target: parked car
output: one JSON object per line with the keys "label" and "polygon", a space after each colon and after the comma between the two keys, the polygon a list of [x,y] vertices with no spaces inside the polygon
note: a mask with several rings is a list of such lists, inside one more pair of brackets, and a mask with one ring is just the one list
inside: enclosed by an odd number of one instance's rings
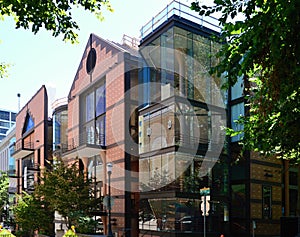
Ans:
{"label": "parked car", "polygon": [[179,219],[175,221],[175,225],[177,230],[184,231],[190,231],[192,230],[193,222],[193,217],[191,216],[184,216]]}

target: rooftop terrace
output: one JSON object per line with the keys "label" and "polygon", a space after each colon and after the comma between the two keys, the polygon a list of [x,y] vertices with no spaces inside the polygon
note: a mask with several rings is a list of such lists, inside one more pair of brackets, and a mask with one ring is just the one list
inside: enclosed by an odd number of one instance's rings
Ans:
{"label": "rooftop terrace", "polygon": [[169,4],[140,29],[140,39],[144,39],[147,35],[151,33],[157,28],[171,17],[174,15],[184,18],[198,24],[203,27],[205,27],[214,31],[219,32],[221,31],[221,26],[220,28],[218,19],[210,16],[201,16],[196,12],[190,9],[190,6],[184,4],[179,2],[179,1],[174,0]]}

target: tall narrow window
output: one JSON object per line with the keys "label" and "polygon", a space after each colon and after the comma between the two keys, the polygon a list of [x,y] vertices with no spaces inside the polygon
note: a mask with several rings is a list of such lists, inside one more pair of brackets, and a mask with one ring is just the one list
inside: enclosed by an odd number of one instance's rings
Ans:
{"label": "tall narrow window", "polygon": [[86,122],[87,122],[94,118],[94,93],[93,92],[89,93],[86,97]]}
{"label": "tall narrow window", "polygon": [[80,143],[84,143],[105,146],[105,123],[106,101],[106,88],[105,77],[98,84],[92,87],[82,95],[80,99],[81,103],[80,104],[82,113],[81,122],[81,137]]}
{"label": "tall narrow window", "polygon": [[104,113],[106,109],[106,103],[105,86],[105,82],[103,85],[99,86],[96,90],[96,116],[98,116]]}
{"label": "tall narrow window", "polygon": [[264,219],[271,219],[271,217],[272,211],[271,213],[272,207],[272,190],[271,186],[263,186],[262,189],[263,198],[262,198],[263,216]]}

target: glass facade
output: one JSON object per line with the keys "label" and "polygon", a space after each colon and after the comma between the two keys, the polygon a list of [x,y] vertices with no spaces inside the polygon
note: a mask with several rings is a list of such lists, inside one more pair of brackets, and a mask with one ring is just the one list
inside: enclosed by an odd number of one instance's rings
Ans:
{"label": "glass facade", "polygon": [[[219,129],[217,120],[225,120],[217,108],[225,105],[216,101],[225,99],[225,93],[221,94],[221,99],[216,91],[221,83],[221,79],[212,77],[208,72],[211,66],[216,64],[217,60],[210,55],[221,47],[209,38],[174,25],[161,33],[157,38],[140,47],[146,65],[140,74],[139,81],[144,84],[140,101],[145,107],[140,110],[139,117],[139,176],[141,196],[139,216],[139,230],[167,231],[177,233],[215,232],[222,231],[225,209],[228,217],[228,205],[226,198],[229,194],[229,171],[225,155],[219,154],[214,159],[207,159],[206,153],[211,151],[212,143],[218,142],[213,134]],[[211,107],[213,103],[217,107]]]}
{"label": "glass facade", "polygon": [[[161,101],[174,95],[174,94],[192,100],[208,103],[212,103],[214,99],[214,95],[215,85],[219,86],[221,82],[221,78],[215,78],[209,75],[209,68],[217,63],[217,59],[211,56],[215,52],[220,49],[220,44],[215,43],[211,39],[178,27],[172,27],[150,43],[141,47],[141,52],[149,68],[145,69],[142,82],[145,83],[144,94],[143,100],[140,104],[147,104]],[[147,83],[151,83],[149,87]]]}
{"label": "glass facade", "polygon": [[0,110],[0,143],[6,136],[6,134],[9,129],[14,125],[15,125],[16,119],[16,113],[14,112],[4,110]]}

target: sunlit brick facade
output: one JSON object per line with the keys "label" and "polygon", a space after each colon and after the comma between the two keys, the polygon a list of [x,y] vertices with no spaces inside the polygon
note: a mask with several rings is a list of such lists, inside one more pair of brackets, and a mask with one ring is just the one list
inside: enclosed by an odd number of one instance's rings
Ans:
{"label": "sunlit brick facade", "polygon": [[[113,226],[112,231],[120,235],[133,236],[137,235],[138,227],[137,208],[136,203],[135,194],[130,192],[137,182],[136,177],[132,177],[130,172],[125,172],[132,170],[137,171],[137,160],[134,155],[126,152],[129,149],[137,149],[133,147],[128,148],[127,135],[133,138],[138,136],[135,129],[128,130],[129,126],[135,128],[137,127],[137,116],[133,109],[137,101],[136,94],[132,93],[130,89],[137,84],[137,75],[138,55],[137,50],[126,45],[119,44],[105,40],[93,34],[91,34],[83,55],[68,96],[68,131],[67,129],[68,140],[67,144],[61,144],[65,148],[62,154],[63,161],[71,162],[78,158],[80,161],[80,168],[88,173],[89,177],[93,178],[99,191],[103,196],[107,196],[107,176],[106,163],[111,162],[114,164],[111,179],[111,193],[113,198],[112,215]],[[100,216],[104,224],[104,232],[107,233],[107,218],[106,214],[107,206],[100,205],[98,209],[98,219]]]}
{"label": "sunlit brick facade", "polygon": [[38,181],[38,176],[44,167],[49,167],[52,161],[52,121],[48,117],[48,98],[46,88],[43,85],[18,113],[16,119],[16,139],[14,152],[12,155],[16,161],[17,191],[18,195],[25,191],[30,193],[34,190],[34,186]]}

